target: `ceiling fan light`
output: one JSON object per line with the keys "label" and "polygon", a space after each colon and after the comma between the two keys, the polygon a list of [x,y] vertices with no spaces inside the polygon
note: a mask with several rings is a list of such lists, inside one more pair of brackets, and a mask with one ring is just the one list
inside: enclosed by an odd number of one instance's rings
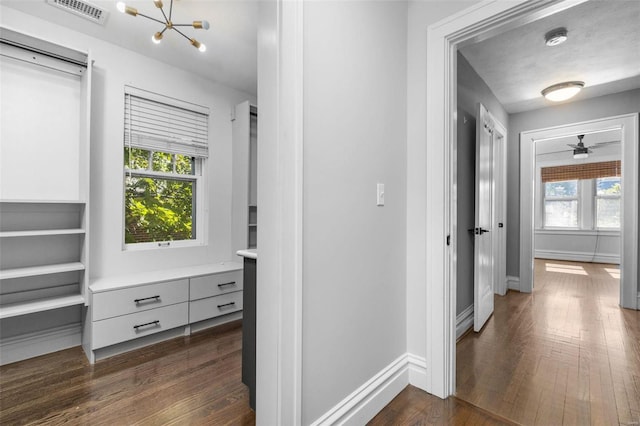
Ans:
{"label": "ceiling fan light", "polygon": [[578,152],[577,154],[575,149],[574,151],[573,158],[577,160],[581,159],[585,159],[588,158],[589,154],[586,152]]}
{"label": "ceiling fan light", "polygon": [[561,28],[557,28],[550,31],[545,34],[545,44],[551,47],[556,46],[565,42],[568,38],[568,32],[566,28],[562,27]]}
{"label": "ceiling fan light", "polygon": [[571,81],[557,84],[550,86],[542,90],[541,94],[547,99],[554,102],[559,102],[570,99],[578,93],[584,86],[584,82],[578,81]]}

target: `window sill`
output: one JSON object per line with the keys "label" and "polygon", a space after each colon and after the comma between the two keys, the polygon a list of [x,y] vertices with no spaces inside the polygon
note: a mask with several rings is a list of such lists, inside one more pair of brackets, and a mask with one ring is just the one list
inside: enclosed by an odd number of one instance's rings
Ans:
{"label": "window sill", "polygon": [[602,229],[593,230],[593,229],[562,228],[561,228],[539,228],[535,230],[535,234],[540,235],[570,235],[593,236],[620,236],[620,230]]}
{"label": "window sill", "polygon": [[198,247],[205,245],[203,241],[199,240],[190,240],[188,241],[181,241],[159,242],[142,243],[130,244],[124,244],[122,251],[130,251],[163,250],[167,250],[179,248]]}

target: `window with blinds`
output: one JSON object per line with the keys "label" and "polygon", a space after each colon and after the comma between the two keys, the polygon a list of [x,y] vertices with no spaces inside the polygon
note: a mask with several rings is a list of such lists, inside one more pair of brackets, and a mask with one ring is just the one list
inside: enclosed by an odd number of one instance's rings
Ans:
{"label": "window with blinds", "polygon": [[201,227],[196,227],[202,207],[206,202],[201,182],[205,162],[208,157],[208,130],[209,112],[207,108],[157,94],[126,86],[125,90],[124,161],[124,198],[125,206],[124,237],[125,247],[145,247],[149,246],[164,247],[179,246],[200,241]]}
{"label": "window with blinds", "polygon": [[609,161],[593,163],[573,164],[541,168],[541,178],[543,183],[550,182],[593,179],[609,177],[621,177],[621,160]]}
{"label": "window with blinds", "polygon": [[592,163],[587,163],[545,167],[540,168],[540,176],[543,188],[542,212],[543,226],[547,228],[606,229],[620,229],[621,201],[621,160],[615,160]]}

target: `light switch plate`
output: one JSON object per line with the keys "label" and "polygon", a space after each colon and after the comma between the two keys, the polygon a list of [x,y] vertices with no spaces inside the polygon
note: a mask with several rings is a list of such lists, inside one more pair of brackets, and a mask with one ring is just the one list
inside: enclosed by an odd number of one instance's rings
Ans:
{"label": "light switch plate", "polygon": [[385,202],[385,193],[384,184],[378,182],[377,187],[377,206],[384,206]]}

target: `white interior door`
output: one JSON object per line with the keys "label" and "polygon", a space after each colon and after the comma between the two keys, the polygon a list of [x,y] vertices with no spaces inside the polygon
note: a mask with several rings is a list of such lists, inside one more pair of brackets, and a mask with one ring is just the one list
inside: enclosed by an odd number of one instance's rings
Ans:
{"label": "white interior door", "polygon": [[483,105],[479,104],[477,117],[476,142],[476,172],[475,195],[475,221],[474,270],[474,331],[479,332],[493,312],[494,306],[494,289],[493,289],[495,265],[494,250],[494,230],[492,226],[494,222],[494,193],[495,189],[494,174],[494,155],[493,142],[494,124],[487,110]]}

